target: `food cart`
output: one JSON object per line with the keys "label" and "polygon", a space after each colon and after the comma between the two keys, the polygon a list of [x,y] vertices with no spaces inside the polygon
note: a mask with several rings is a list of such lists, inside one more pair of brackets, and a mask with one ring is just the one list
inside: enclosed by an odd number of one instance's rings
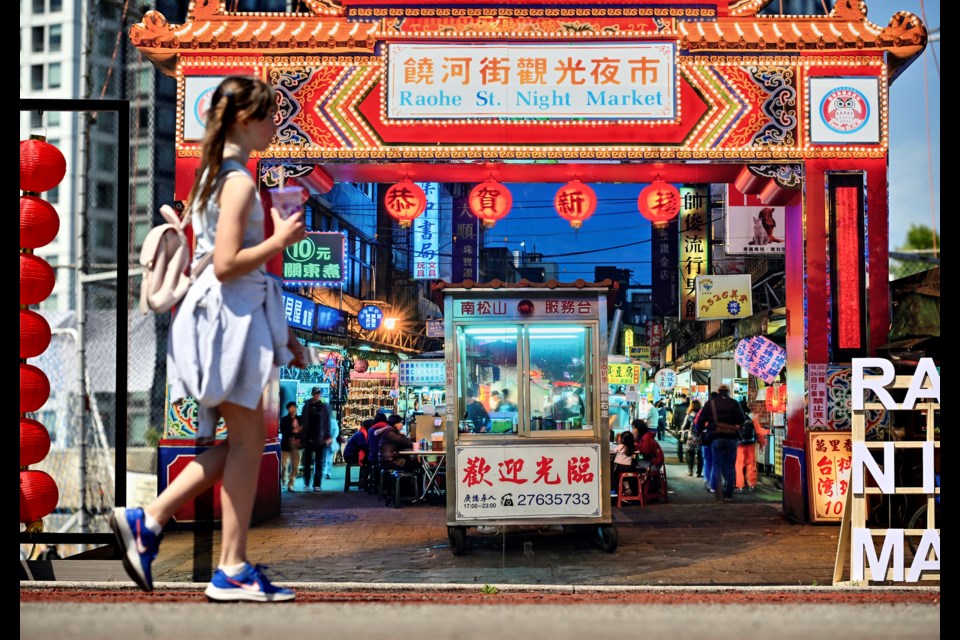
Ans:
{"label": "food cart", "polygon": [[497,287],[440,284],[445,296],[445,366],[447,411],[445,425],[447,519],[449,543],[455,556],[464,553],[468,527],[526,525],[579,525],[598,538],[601,548],[613,553],[619,540],[611,519],[607,365],[607,285],[578,281],[573,284],[550,283],[542,288],[501,285]]}

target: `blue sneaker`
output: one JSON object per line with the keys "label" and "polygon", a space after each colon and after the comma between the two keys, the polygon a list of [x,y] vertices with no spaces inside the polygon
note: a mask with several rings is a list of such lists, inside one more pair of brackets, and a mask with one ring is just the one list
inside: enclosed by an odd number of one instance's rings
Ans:
{"label": "blue sneaker", "polygon": [[214,601],[245,601],[272,602],[289,601],[295,599],[295,592],[289,589],[277,587],[270,582],[263,572],[265,568],[263,565],[253,565],[246,563],[245,567],[238,575],[231,577],[226,575],[222,570],[218,569],[204,592],[208,599]]}
{"label": "blue sneaker", "polygon": [[145,591],[153,591],[151,565],[158,552],[160,537],[146,526],[143,508],[132,508],[116,507],[110,515],[110,524],[122,552],[121,558],[127,574]]}

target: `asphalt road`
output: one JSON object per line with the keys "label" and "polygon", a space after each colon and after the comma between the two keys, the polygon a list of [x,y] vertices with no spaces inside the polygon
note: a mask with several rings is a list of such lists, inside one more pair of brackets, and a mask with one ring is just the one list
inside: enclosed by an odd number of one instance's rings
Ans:
{"label": "asphalt road", "polygon": [[20,602],[20,638],[94,639],[113,638],[159,638],[219,640],[280,637],[365,640],[415,638],[463,640],[522,639],[576,640],[631,637],[730,640],[749,638],[795,638],[828,637],[919,640],[940,637],[940,604],[709,604],[592,603],[558,604],[512,604],[502,601],[489,604],[386,604],[347,602],[303,603],[267,605],[242,604],[218,605],[199,602]]}

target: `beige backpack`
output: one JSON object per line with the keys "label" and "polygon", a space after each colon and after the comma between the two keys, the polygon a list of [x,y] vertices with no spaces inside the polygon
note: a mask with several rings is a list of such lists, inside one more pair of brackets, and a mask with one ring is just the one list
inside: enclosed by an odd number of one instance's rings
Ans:
{"label": "beige backpack", "polygon": [[191,257],[191,250],[185,231],[190,222],[190,210],[181,220],[173,208],[168,205],[162,205],[159,211],[166,222],[156,226],[148,233],[141,250],[140,261],[144,268],[141,289],[140,310],[145,315],[151,310],[156,313],[167,313],[182,300],[190,286],[212,260],[213,252],[204,255],[189,275],[187,273]]}

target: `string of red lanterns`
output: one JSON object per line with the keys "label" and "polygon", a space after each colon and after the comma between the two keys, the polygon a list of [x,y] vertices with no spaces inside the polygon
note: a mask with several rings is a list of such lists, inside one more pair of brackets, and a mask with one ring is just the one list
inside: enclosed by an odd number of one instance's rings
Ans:
{"label": "string of red lanterns", "polygon": [[405,179],[387,188],[385,193],[384,205],[389,215],[398,221],[401,228],[409,228],[415,219],[425,212],[427,201],[426,195],[421,187],[409,179]]}
{"label": "string of red lanterns", "polygon": [[30,305],[39,304],[50,295],[55,285],[55,272],[48,262],[31,252],[52,242],[59,231],[59,218],[53,206],[39,197],[40,193],[55,188],[63,179],[66,172],[66,161],[62,153],[40,135],[31,135],[30,139],[20,143],[20,347],[20,522],[26,524],[27,531],[43,531],[42,519],[54,510],[59,500],[59,492],[55,480],[43,471],[27,469],[29,465],[41,462],[50,450],[50,435],[40,422],[27,418],[24,414],[37,411],[45,404],[50,394],[50,381],[42,370],[26,362],[27,358],[40,356],[48,347],[51,340],[51,331],[48,322],[39,314],[26,308]]}

